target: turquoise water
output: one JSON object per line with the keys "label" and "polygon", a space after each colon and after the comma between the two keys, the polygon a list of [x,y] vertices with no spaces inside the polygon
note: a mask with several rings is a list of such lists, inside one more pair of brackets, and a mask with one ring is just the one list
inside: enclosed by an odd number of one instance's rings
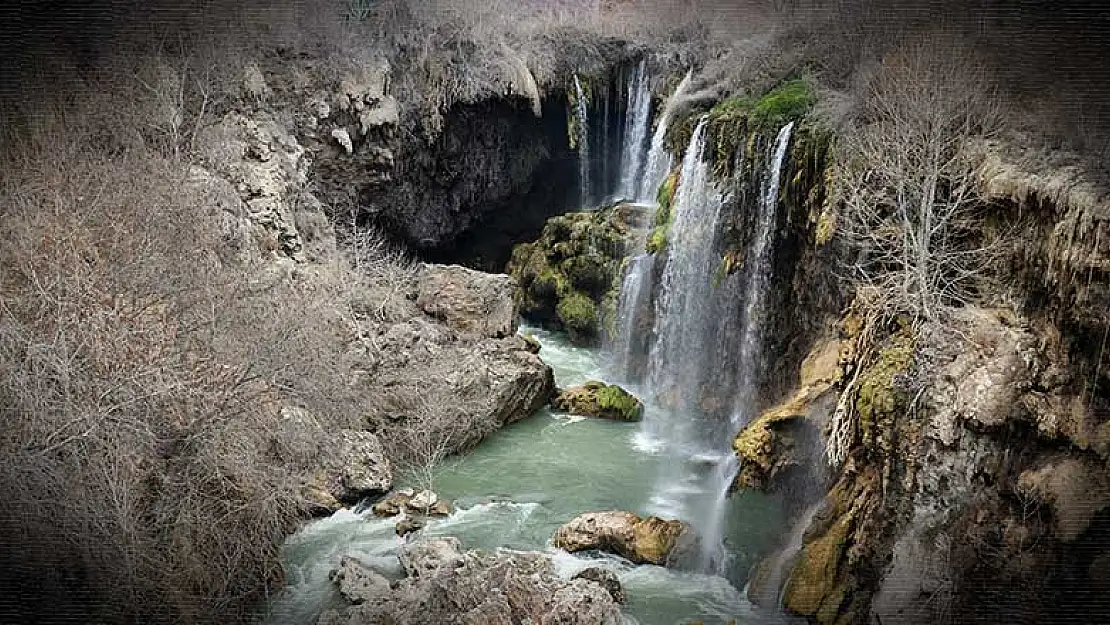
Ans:
{"label": "turquoise water", "polygon": [[[574,556],[548,546],[557,527],[585,511],[620,509],[646,514],[653,508],[653,487],[665,458],[643,444],[638,425],[554,414],[544,410],[500,431],[466,455],[445,462],[435,477],[434,490],[455,504],[456,512],[446,519],[432,520],[422,532],[427,536],[457,536],[466,548],[544,550],[553,553],[558,571],[567,577],[588,566],[606,566],[618,573],[629,599],[623,610],[630,624],[667,625],[701,619],[706,625],[734,620],[741,625],[785,622],[778,616],[758,613],[740,591],[749,569],[784,533],[784,520],[775,499],[758,493],[742,493],[729,500],[726,535],[734,584],[719,576],[674,571],[656,566],[634,566],[614,556]],[[313,522],[289,540],[285,550],[290,586],[273,604],[274,623],[311,623],[322,608],[337,602],[327,576],[344,554],[355,555],[387,576],[401,575],[395,554],[402,543],[393,532],[394,519],[376,519],[372,515],[344,510],[329,518]],[[553,367],[558,385],[569,386],[602,376],[598,350],[571,347],[560,334],[528,328],[543,344],[540,356]]]}

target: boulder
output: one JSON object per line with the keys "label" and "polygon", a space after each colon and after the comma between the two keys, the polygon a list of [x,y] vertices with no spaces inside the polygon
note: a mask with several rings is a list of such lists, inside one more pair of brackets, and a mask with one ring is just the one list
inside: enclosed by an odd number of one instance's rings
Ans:
{"label": "boulder", "polygon": [[587,512],[558,528],[553,539],[555,546],[570,552],[596,550],[617,554],[635,563],[674,566],[694,535],[691,527],[682,521],[661,519],[657,517],[642,518],[630,512],[618,511]]}
{"label": "boulder", "polygon": [[423,514],[427,514],[439,501],[438,495],[432,491],[424,489],[418,492],[405,503],[405,508],[410,512]]}
{"label": "boulder", "polygon": [[512,625],[528,622],[538,625],[617,625],[622,622],[619,607],[607,591],[598,583],[584,579],[564,580],[557,576],[550,556],[544,553],[501,550],[492,553],[461,550],[457,539],[421,540],[405,546],[399,555],[408,577],[396,583],[390,594],[343,609],[326,611],[317,622],[321,625],[365,625],[371,623],[390,623],[396,625],[422,625],[430,623],[451,623],[473,625]]}
{"label": "boulder", "polygon": [[591,567],[581,571],[574,575],[572,579],[582,579],[596,583],[606,590],[616,603],[624,603],[626,599],[622,586],[616,573],[607,569],[596,567]]}
{"label": "boulder", "polygon": [[372,511],[375,516],[382,517],[396,516],[402,512],[406,504],[413,498],[413,492],[409,489],[403,489],[392,494],[376,503],[372,507]]}
{"label": "boulder", "polygon": [[392,473],[389,461],[379,440],[373,433],[361,431],[341,430],[338,436],[338,447],[335,457],[336,463],[329,472],[332,478],[332,493],[338,501],[355,503],[366,497],[389,491],[392,485]]}
{"label": "boulder", "polygon": [[643,408],[642,402],[619,386],[611,385],[596,381],[591,381],[581,386],[572,387],[558,393],[552,402],[552,407],[557,410],[574,414],[628,422],[638,421],[642,418]]}
{"label": "boulder", "polygon": [[411,577],[417,577],[430,574],[442,566],[454,563],[460,559],[462,554],[460,541],[453,537],[446,537],[417,542],[403,549],[399,557],[402,566],[406,574]]}
{"label": "boulder", "polygon": [[420,530],[426,526],[426,521],[419,517],[406,516],[395,525],[395,531],[397,535],[403,537]]}
{"label": "boulder", "polygon": [[341,560],[339,568],[331,574],[331,579],[338,585],[341,595],[349,601],[356,604],[383,597],[391,592],[390,581],[375,571],[367,567],[359,560],[351,556],[344,556]]}
{"label": "boulder", "polygon": [[416,304],[426,314],[443,322],[464,337],[473,338],[505,338],[513,335],[516,330],[518,311],[513,296],[515,284],[508,275],[485,273],[454,265],[449,266],[424,264],[420,266],[417,278]]}

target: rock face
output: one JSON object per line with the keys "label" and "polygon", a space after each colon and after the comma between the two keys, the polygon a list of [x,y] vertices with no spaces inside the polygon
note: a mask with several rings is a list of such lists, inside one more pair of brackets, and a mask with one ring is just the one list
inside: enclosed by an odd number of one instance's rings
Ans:
{"label": "rock face", "polygon": [[622,622],[617,603],[600,584],[585,579],[563,580],[556,576],[549,556],[539,553],[500,550],[494,553],[463,552],[456,538],[421,541],[408,545],[401,552],[401,562],[407,576],[390,593],[365,600],[349,608],[325,612],[317,622],[321,625],[367,625],[381,623],[412,625],[434,623],[480,625],[517,625],[528,622],[537,625],[617,625]]}
{"label": "rock face", "polygon": [[[335,511],[343,504],[354,504],[367,497],[387,492],[392,486],[392,471],[391,464],[379,439],[371,432],[348,430],[341,430],[334,436],[334,443],[321,450],[316,470],[312,476],[306,489],[308,497],[319,507],[319,512],[328,513]],[[305,423],[306,413],[298,409],[287,409],[283,412],[287,422],[295,422],[296,427],[319,427]]]}
{"label": "rock face", "polygon": [[807,451],[812,448],[811,442],[819,435],[820,417],[831,412],[830,401],[836,402],[829,392],[840,377],[838,362],[841,343],[834,339],[819,342],[803,362],[798,389],[788,400],[766,411],[737,434],[733,442],[733,448],[741,462],[741,467],[734,482],[734,488],[750,488],[769,489],[777,486],[776,479],[792,469],[810,466],[821,459],[810,457]]}
{"label": "rock face", "polygon": [[590,212],[577,212],[550,218],[537,242],[516,245],[506,271],[515,278],[520,288],[521,313],[533,321],[566,329],[572,341],[579,344],[596,344],[605,332],[612,336],[627,238],[641,210],[628,205],[617,205]]}
{"label": "rock face", "polygon": [[643,408],[642,402],[619,386],[611,385],[596,381],[589,381],[585,385],[569,388],[558,393],[552,401],[552,407],[557,410],[578,415],[597,417],[612,420],[630,422],[638,421],[642,418]]}
{"label": "rock face", "polygon": [[[849,400],[856,416],[848,459],[836,470],[823,503],[806,528],[802,549],[789,566],[783,597],[787,610],[824,625],[866,622],[872,614],[884,623],[927,624],[958,614],[957,622],[1017,621],[1054,623],[1063,597],[1080,613],[1101,619],[1108,607],[1099,598],[1098,565],[1110,527],[1105,513],[1110,507],[1110,483],[1104,434],[1089,411],[1078,408],[1059,336],[1008,311],[966,307],[951,321],[961,335],[917,344],[902,327],[887,328],[885,337],[864,351],[851,341],[863,328],[848,318],[837,367],[818,367],[820,346],[807,361],[811,371],[842,368],[848,373],[839,384],[854,380]],[[805,420],[821,426],[835,407],[828,394],[814,402],[804,383],[794,397],[742,431],[735,446],[753,470],[740,473],[748,486],[774,487],[776,473],[795,464],[798,447],[784,436],[781,424]],[[912,386],[923,353],[936,367],[920,386]],[[816,375],[819,390],[839,376]]]}
{"label": "rock face", "polygon": [[556,547],[572,552],[595,550],[615,553],[635,563],[665,566],[678,564],[681,556],[694,535],[691,527],[684,522],[653,517],[642,518],[630,512],[615,511],[585,513],[560,527],[555,533],[553,541]]}

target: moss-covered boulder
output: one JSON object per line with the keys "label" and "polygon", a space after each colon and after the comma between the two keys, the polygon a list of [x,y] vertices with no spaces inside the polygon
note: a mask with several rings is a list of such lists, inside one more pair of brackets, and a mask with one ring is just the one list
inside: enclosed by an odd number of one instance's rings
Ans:
{"label": "moss-covered boulder", "polygon": [[597,417],[612,420],[630,422],[638,421],[642,418],[643,408],[642,402],[619,386],[606,384],[598,381],[590,381],[583,385],[569,388],[558,393],[552,402],[552,407],[557,410],[579,415]]}
{"label": "moss-covered boulder", "polygon": [[615,325],[616,304],[619,293],[622,262],[627,252],[627,240],[633,229],[642,226],[645,219],[643,206],[619,204],[592,211],[570,213],[549,219],[538,241],[516,245],[506,270],[516,281],[518,288],[517,296],[522,314],[533,322],[567,331],[572,342],[581,345],[597,344]]}

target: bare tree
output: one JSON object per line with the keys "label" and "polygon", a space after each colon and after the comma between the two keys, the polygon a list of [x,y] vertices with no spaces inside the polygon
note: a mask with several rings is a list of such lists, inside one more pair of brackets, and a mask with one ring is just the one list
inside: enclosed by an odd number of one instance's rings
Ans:
{"label": "bare tree", "polygon": [[968,56],[952,50],[940,50],[914,43],[886,59],[868,87],[861,124],[845,133],[841,146],[842,211],[838,230],[859,252],[849,269],[852,279],[874,286],[889,309],[912,315],[916,321],[937,321],[947,306],[968,302],[975,279],[980,276],[995,247],[979,234],[981,204],[974,189],[973,162],[966,148],[970,140],[988,138],[1000,132],[1002,113],[983,69]]}

